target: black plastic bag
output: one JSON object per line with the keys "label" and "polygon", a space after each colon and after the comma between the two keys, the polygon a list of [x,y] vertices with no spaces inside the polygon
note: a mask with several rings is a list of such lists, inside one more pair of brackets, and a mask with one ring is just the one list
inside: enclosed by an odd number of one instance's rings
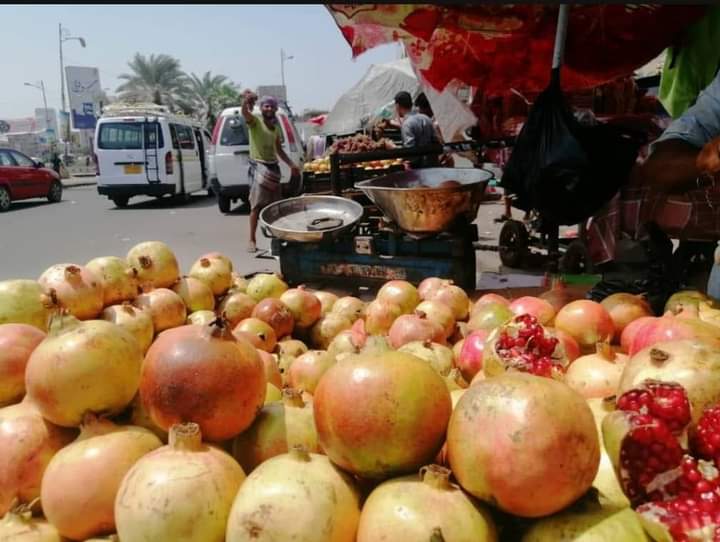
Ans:
{"label": "black plastic bag", "polygon": [[581,125],[572,114],[561,91],[558,70],[554,70],[550,84],[537,98],[519,135],[503,174],[501,186],[516,197],[513,206],[526,211],[535,209],[546,221],[559,225],[576,224],[592,216],[606,204],[626,181],[644,140],[642,136],[628,129],[602,124],[591,126]]}

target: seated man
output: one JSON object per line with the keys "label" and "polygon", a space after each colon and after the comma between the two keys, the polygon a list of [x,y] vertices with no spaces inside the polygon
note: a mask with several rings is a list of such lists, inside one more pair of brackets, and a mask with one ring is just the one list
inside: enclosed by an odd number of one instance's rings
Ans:
{"label": "seated man", "polygon": [[[398,117],[402,120],[401,130],[403,146],[407,148],[424,146],[439,143],[432,121],[427,115],[413,110],[413,105],[411,96],[407,91],[402,91],[397,93],[394,99]],[[437,167],[439,160],[438,156],[421,156],[410,160],[411,167],[415,169],[423,167]]]}

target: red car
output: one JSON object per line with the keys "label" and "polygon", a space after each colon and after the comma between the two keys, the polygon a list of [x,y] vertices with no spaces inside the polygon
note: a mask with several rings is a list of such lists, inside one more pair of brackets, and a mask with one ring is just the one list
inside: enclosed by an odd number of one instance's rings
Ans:
{"label": "red car", "polygon": [[37,162],[17,150],[5,148],[0,148],[0,213],[9,210],[12,201],[38,197],[45,197],[51,202],[59,202],[62,198],[62,184],[59,175],[54,171],[44,167],[42,163]]}

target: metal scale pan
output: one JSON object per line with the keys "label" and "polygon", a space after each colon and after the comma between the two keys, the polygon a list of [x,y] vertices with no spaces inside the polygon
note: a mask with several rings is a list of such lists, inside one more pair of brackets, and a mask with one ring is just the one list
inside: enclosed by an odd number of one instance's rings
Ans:
{"label": "metal scale pan", "polygon": [[363,207],[355,201],[342,197],[318,195],[307,195],[278,201],[269,205],[262,210],[259,216],[260,225],[265,235],[287,241],[306,242],[317,242],[330,239],[335,239],[347,231],[353,228],[363,216]]}

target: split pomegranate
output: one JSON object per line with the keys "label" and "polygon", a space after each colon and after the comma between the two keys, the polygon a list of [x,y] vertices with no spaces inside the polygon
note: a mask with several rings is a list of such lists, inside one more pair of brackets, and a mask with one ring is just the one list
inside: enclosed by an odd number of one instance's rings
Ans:
{"label": "split pomegranate", "polygon": [[666,315],[648,321],[636,330],[628,352],[631,356],[644,349],[661,342],[677,341],[683,339],[694,339],[701,340],[716,347],[720,347],[720,334],[717,327],[713,325],[694,318],[683,318]]}
{"label": "split pomegranate", "polygon": [[280,338],[290,335],[294,329],[295,323],[292,313],[281,300],[273,298],[267,298],[259,302],[254,308],[252,312],[252,318],[256,318],[266,323],[272,327],[275,333],[276,338]]}
{"label": "split pomegranate", "polygon": [[426,341],[414,341],[405,344],[398,349],[399,352],[404,352],[415,356],[428,362],[433,369],[443,377],[448,376],[453,366],[453,357],[452,350],[446,346],[428,340]]}
{"label": "split pomegranate", "polygon": [[365,311],[365,327],[368,334],[373,335],[386,335],[395,320],[403,314],[400,306],[394,303],[376,299],[368,304]]}
{"label": "split pomegranate", "polygon": [[579,357],[569,365],[565,377],[565,382],[585,398],[604,398],[615,394],[624,368],[628,359],[627,355],[615,353],[609,343],[598,343],[596,353]]}
{"label": "split pomegranate", "polygon": [[291,365],[288,371],[288,380],[291,387],[305,391],[314,394],[317,386],[322,376],[336,363],[335,358],[331,353],[319,350],[312,350],[296,358]]}
{"label": "split pomegranate", "polygon": [[471,331],[481,330],[491,331],[502,325],[512,318],[514,315],[507,304],[494,303],[487,303],[475,309],[468,323],[468,329]]}
{"label": "split pomegranate", "polygon": [[657,319],[653,316],[644,316],[646,317],[641,317],[628,324],[623,330],[620,337],[620,342],[621,350],[626,353],[629,354],[637,332],[646,324]]}
{"label": "split pomegranate", "polygon": [[389,344],[396,349],[410,342],[417,341],[427,341],[436,342],[444,345],[446,342],[446,333],[441,325],[428,319],[423,312],[419,314],[404,314],[396,319],[393,323],[388,333]]}
{"label": "split pomegranate", "polygon": [[221,320],[217,320],[207,327],[188,325],[169,330],[158,337],[148,351],[143,364],[140,386],[140,396],[153,421],[166,430],[173,424],[191,421],[197,423],[206,439],[216,441],[232,438],[250,425],[264,401],[266,382],[264,366],[253,346],[249,342],[236,339]]}
{"label": "split pomegranate", "polygon": [[242,542],[250,540],[287,540],[325,542],[354,542],[360,514],[360,502],[359,493],[352,479],[335,468],[325,456],[308,452],[302,447],[294,447],[289,453],[270,458],[257,467],[243,483],[234,500],[227,524],[226,542]]}
{"label": "split pomegranate", "polygon": [[562,379],[569,363],[563,348],[558,339],[547,332],[534,316],[527,314],[514,317],[509,323],[495,329],[487,339],[483,354],[483,370],[486,376],[490,377],[495,376],[509,370],[526,372],[539,376]]}
{"label": "split pomegranate", "polygon": [[207,325],[213,322],[217,317],[214,311],[206,310],[200,310],[202,311],[197,311],[190,314],[188,316],[185,323],[189,325]]}
{"label": "split pomegranate", "polygon": [[248,295],[239,291],[231,290],[222,300],[218,308],[218,314],[222,315],[229,323],[231,327],[235,327],[239,322],[251,316],[256,303],[254,299]]}
{"label": "split pomegranate", "polygon": [[45,338],[46,334],[36,327],[26,324],[0,324],[0,406],[17,402],[25,395],[25,369],[29,358],[32,352]]}
{"label": "split pomegranate", "polygon": [[267,404],[261,409],[252,425],[245,431],[233,439],[232,450],[233,455],[246,473],[250,473],[259,465],[269,458],[286,453],[295,446],[302,446],[310,452],[316,453],[320,452],[317,441],[317,434],[314,423],[312,402],[305,404],[298,389],[286,388],[282,392],[282,401]]}
{"label": "split pomegranate", "polygon": [[120,412],[131,402],[137,391],[142,360],[142,353],[137,341],[129,332],[117,325],[102,320],[78,321],[70,315],[53,321],[47,337],[32,353],[27,363],[25,380],[28,397],[36,404],[44,417],[55,424],[68,427],[78,426],[87,412],[112,414]]}
{"label": "split pomegranate", "polygon": [[555,327],[568,333],[577,341],[582,351],[588,352],[593,350],[598,342],[604,342],[612,340],[615,328],[612,319],[603,306],[598,303],[588,300],[582,299],[573,301],[561,309],[555,317]]}
{"label": "split pomegranate", "polygon": [[47,294],[62,307],[66,309],[78,319],[85,320],[97,317],[104,307],[104,297],[101,282],[94,272],[82,266],[71,264],[56,264],[47,269],[39,278],[38,282]]}
{"label": "split pomegranate", "polygon": [[539,296],[542,300],[547,301],[553,308],[555,313],[559,312],[564,306],[573,300],[573,296],[569,293],[563,280],[559,277],[553,277],[551,289],[543,293]]}
{"label": "split pomegranate", "polygon": [[615,331],[614,336],[616,341],[619,341],[625,328],[631,323],[643,317],[653,316],[652,309],[642,295],[635,295],[624,293],[614,293],[602,300],[601,304],[606,310],[610,316],[613,322]]}
{"label": "split pomegranate", "polygon": [[674,382],[665,382],[654,380],[645,380],[641,385],[622,394],[616,401],[617,410],[631,411],[657,418],[663,421],[674,435],[680,435],[690,422],[691,418],[690,406],[685,388]]}
{"label": "split pomegranate", "polygon": [[154,337],[154,329],[152,317],[149,311],[141,309],[132,305],[128,302],[123,302],[123,304],[110,306],[104,309],[100,317],[106,321],[111,322],[123,328],[136,338],[143,354],[144,354],[150,346]]}
{"label": "split pomegranate", "polygon": [[189,272],[189,276],[203,282],[210,290],[214,296],[219,296],[223,295],[228,291],[232,284],[232,272],[233,268],[232,263],[228,258],[218,253],[211,253],[200,257],[191,267]]}
{"label": "split pomegranate", "polygon": [[138,280],[141,287],[164,288],[170,288],[180,277],[179,265],[176,257],[168,245],[159,241],[148,241],[139,243],[130,249],[126,257],[129,266],[135,268],[138,272]]}
{"label": "split pomegranate", "polygon": [[701,458],[714,461],[716,465],[720,465],[720,405],[716,405],[705,410],[699,420],[691,436],[691,447],[695,454]]}
{"label": "split pomegranate", "polygon": [[310,338],[313,346],[320,349],[327,349],[332,341],[339,333],[352,327],[353,322],[344,315],[331,312],[325,316],[321,317],[312,327],[310,331]]}
{"label": "split pomegranate", "polygon": [[434,277],[429,277],[420,282],[417,289],[418,294],[421,300],[425,301],[430,299],[435,292],[441,287],[452,282],[445,279]]}
{"label": "split pomegranate", "polygon": [[331,310],[334,304],[338,300],[338,296],[332,293],[323,291],[314,291],[313,294],[317,297],[321,304],[321,316],[327,315]]}
{"label": "split pomegranate", "polygon": [[455,320],[463,320],[467,318],[469,310],[469,298],[463,289],[450,283],[447,283],[438,288],[426,301],[434,301],[445,304],[451,310]]}
{"label": "split pomegranate", "polygon": [[181,278],[172,286],[172,290],[182,299],[189,313],[204,310],[212,311],[215,307],[215,299],[212,290],[202,281],[191,276]]}
{"label": "split pomegranate", "polygon": [[153,451],[139,459],[125,476],[118,491],[114,509],[118,537],[124,542],[130,542],[182,540],[188,542],[224,542],[225,529],[233,500],[245,477],[243,470],[230,455],[216,447],[203,444],[198,424],[188,423],[173,426],[170,431],[169,444]]}
{"label": "split pomegranate", "polygon": [[276,274],[260,273],[251,278],[247,285],[246,293],[257,302],[267,298],[278,298],[288,289],[288,285]]}
{"label": "split pomegranate", "polygon": [[430,465],[420,470],[420,475],[411,475],[387,481],[375,488],[363,505],[356,542],[374,542],[382,540],[443,540],[463,542],[496,542],[498,538],[497,530],[489,512],[467,495],[456,485],[450,482],[451,470],[437,465]]}
{"label": "split pomegranate", "polygon": [[562,382],[514,371],[478,382],[465,391],[454,410],[447,431],[448,458],[453,472],[462,487],[476,497],[496,505],[504,511],[523,517],[539,517],[557,512],[576,500],[589,489],[597,472],[600,459],[600,446],[592,412],[583,398]]}
{"label": "split pomegranate", "polygon": [[130,267],[124,259],[112,256],[96,258],[88,262],[85,267],[95,275],[99,282],[103,292],[104,306],[107,306],[133,300],[137,296],[139,285],[137,269]]}
{"label": "split pomegranate", "polygon": [[510,310],[517,316],[525,314],[529,314],[535,317],[541,325],[547,325],[551,324],[555,316],[556,312],[553,306],[547,301],[537,297],[525,296],[512,301],[509,306]]}
{"label": "split pomegranate", "polygon": [[483,357],[486,341],[491,332],[484,330],[478,330],[473,332],[465,338],[459,354],[456,359],[456,364],[466,381],[470,381],[483,369]]}
{"label": "split pomegranate", "polygon": [[414,471],[434,458],[442,446],[451,409],[450,394],[443,379],[425,362],[411,355],[399,352],[387,352],[379,354],[364,354],[350,357],[328,369],[320,380],[314,395],[314,416],[321,447],[333,462],[344,469],[365,478],[384,478],[394,474]]}
{"label": "split pomegranate", "polygon": [[341,316],[349,320],[352,324],[358,319],[364,317],[365,311],[365,303],[361,300],[352,296],[346,296],[338,299],[333,305],[331,313]]}
{"label": "split pomegranate", "polygon": [[236,338],[240,339],[244,339],[250,342],[255,348],[270,352],[274,350],[277,343],[277,337],[273,328],[267,323],[257,318],[250,317],[243,320],[234,327],[232,331]]}
{"label": "split pomegranate", "polygon": [[154,332],[158,335],[162,331],[184,325],[187,317],[187,310],[182,298],[178,294],[171,290],[166,288],[157,288],[145,293],[141,294],[135,299],[134,304],[137,307],[146,310],[151,316],[153,323]]}
{"label": "split pomegranate", "polygon": [[320,301],[316,295],[308,291],[302,286],[287,290],[280,296],[280,300],[285,304],[291,313],[295,321],[295,325],[300,328],[308,328],[314,324],[320,317],[322,312],[322,306]]}
{"label": "split pomegranate", "polygon": [[409,282],[402,280],[391,280],[383,285],[378,292],[376,299],[397,304],[401,309],[404,315],[412,313],[420,302],[420,297],[416,288]]}
{"label": "split pomegranate", "polygon": [[575,339],[567,333],[557,328],[548,328],[548,332],[559,340],[564,349],[569,362],[575,361],[581,354],[580,347]]}
{"label": "split pomegranate", "polygon": [[680,497],[667,501],[646,503],[638,507],[636,511],[645,529],[654,540],[671,540],[675,542],[716,541],[720,536],[720,507],[715,499],[709,500],[693,497]]}
{"label": "split pomegranate", "polygon": [[456,319],[451,308],[443,302],[438,300],[422,301],[417,307],[415,312],[418,314],[423,313],[428,319],[441,325],[445,331],[447,337],[451,336],[455,333],[456,327]]}
{"label": "split pomegranate", "polygon": [[34,326],[43,331],[47,330],[51,310],[55,305],[49,296],[43,293],[43,288],[37,281],[20,279],[0,281],[0,324],[13,323],[22,323]]}
{"label": "split pomegranate", "polygon": [[61,536],[56,528],[44,519],[36,518],[32,518],[32,504],[20,504],[14,506],[0,521],[0,540],[16,542],[62,542],[65,540]]}
{"label": "split pomegranate", "polygon": [[76,436],[75,431],[59,427],[44,419],[39,409],[26,397],[21,403],[0,409],[0,450],[2,450],[2,461],[0,461],[0,517],[10,510],[13,500],[17,499],[22,503],[29,503],[39,497],[42,477],[47,466],[53,456]]}
{"label": "split pomegranate", "polygon": [[74,540],[84,540],[93,536],[115,532],[114,505],[117,492],[124,476],[138,459],[162,445],[161,441],[151,432],[144,428],[133,426],[118,426],[109,421],[98,419],[94,416],[88,416],[83,423],[79,437],[73,442],[59,451],[50,461],[42,478],[41,501],[45,517],[57,528],[61,535]]}

